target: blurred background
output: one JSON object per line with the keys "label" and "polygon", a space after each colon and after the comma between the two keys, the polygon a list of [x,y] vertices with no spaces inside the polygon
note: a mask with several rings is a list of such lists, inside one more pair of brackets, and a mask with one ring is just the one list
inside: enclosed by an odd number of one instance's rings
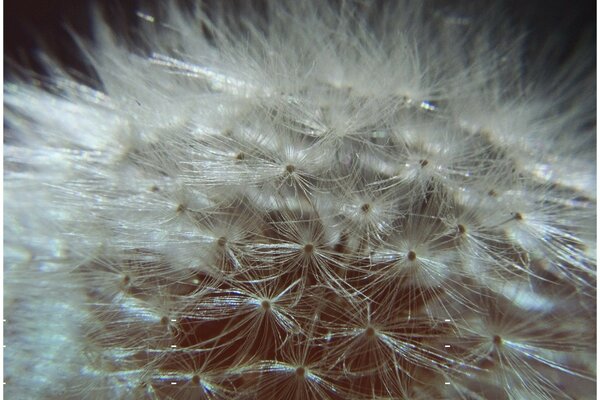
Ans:
{"label": "blurred background", "polygon": [[[4,0],[4,43],[5,69],[11,70],[11,66],[20,65],[39,71],[40,67],[35,55],[39,49],[44,48],[61,62],[77,70],[85,71],[85,67],[81,62],[73,40],[66,27],[70,27],[84,37],[91,36],[90,11],[93,4],[99,4],[105,13],[111,16],[111,21],[120,31],[133,33],[137,22],[136,12],[141,5],[154,3],[141,0],[102,1],[82,0]],[[590,58],[596,59],[596,0],[505,0],[500,2],[512,24],[516,27],[523,27],[528,33],[526,53],[534,56],[545,44],[552,43],[552,56],[548,60],[548,67],[559,65],[577,49],[585,48]],[[428,0],[427,3],[444,13],[456,12],[461,13],[460,9],[467,9],[471,12],[478,7],[483,12],[489,10],[493,1],[484,0],[474,1],[440,0]],[[241,8],[250,2],[241,0],[222,2],[215,0],[207,0],[206,9],[210,10],[211,6],[226,3],[229,7]],[[266,0],[251,2],[261,9]],[[375,0],[383,4],[387,0]]]}

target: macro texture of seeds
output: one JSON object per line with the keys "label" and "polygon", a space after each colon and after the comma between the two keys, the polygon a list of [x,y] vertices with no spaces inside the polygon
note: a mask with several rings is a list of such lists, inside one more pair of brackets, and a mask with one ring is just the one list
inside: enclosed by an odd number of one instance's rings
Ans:
{"label": "macro texture of seeds", "polygon": [[224,10],[170,5],[154,11],[138,10],[137,40],[121,38],[97,18],[94,44],[81,40],[82,55],[97,77],[87,80],[45,58],[46,76],[23,72],[5,83],[5,394],[13,399],[546,399],[594,399],[595,386],[596,272],[595,79],[580,59],[556,77],[524,72],[516,36],[499,23],[467,14],[462,18],[432,11],[427,3],[399,1],[383,8],[361,2],[271,2],[260,12],[230,13]]}

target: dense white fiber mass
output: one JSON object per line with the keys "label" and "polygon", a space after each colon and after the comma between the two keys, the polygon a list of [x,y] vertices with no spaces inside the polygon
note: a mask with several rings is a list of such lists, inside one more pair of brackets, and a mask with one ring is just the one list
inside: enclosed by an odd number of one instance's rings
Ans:
{"label": "dense white fiber mass", "polygon": [[384,4],[359,1],[314,1],[247,3],[242,8],[171,3],[138,9],[135,28],[127,36],[96,12],[93,41],[76,36],[89,77],[82,77],[45,54],[43,74],[16,68],[4,84],[4,235],[5,395],[10,399],[332,399],[386,399],[541,400],[595,398],[596,362],[596,166],[594,62],[577,53],[560,69],[545,69],[522,54],[523,35],[502,18],[501,9],[449,12],[432,1],[401,1]]}

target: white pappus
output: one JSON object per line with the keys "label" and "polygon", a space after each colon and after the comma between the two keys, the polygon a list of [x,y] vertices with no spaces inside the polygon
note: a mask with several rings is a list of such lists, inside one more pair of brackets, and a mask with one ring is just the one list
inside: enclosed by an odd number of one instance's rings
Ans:
{"label": "white pappus", "polygon": [[[531,56],[525,37],[496,3],[489,11],[458,2],[455,9],[441,1],[308,1],[142,3],[129,30],[117,29],[97,5],[92,39],[74,34],[80,59],[89,72],[84,77],[48,54],[39,58],[43,72],[12,66],[4,87],[4,242],[5,394],[11,399],[591,399],[595,397],[596,205],[595,66],[584,46],[556,68],[543,69],[543,60]],[[551,57],[550,43],[540,57]]]}

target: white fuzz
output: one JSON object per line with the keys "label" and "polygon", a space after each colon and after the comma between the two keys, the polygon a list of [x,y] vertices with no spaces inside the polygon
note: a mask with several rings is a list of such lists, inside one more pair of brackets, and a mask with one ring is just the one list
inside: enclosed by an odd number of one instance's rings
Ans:
{"label": "white fuzz", "polygon": [[139,9],[128,39],[95,14],[94,40],[75,39],[94,78],[84,78],[44,56],[45,74],[19,70],[4,86],[5,135],[5,394],[13,399],[536,399],[592,399],[595,376],[596,216],[594,79],[582,51],[559,72],[530,67],[515,33],[489,15],[468,12],[451,14],[434,2],[401,1],[382,7],[367,2],[271,1],[259,11],[249,2],[241,12],[225,5],[184,7],[169,1],[165,7]]}

